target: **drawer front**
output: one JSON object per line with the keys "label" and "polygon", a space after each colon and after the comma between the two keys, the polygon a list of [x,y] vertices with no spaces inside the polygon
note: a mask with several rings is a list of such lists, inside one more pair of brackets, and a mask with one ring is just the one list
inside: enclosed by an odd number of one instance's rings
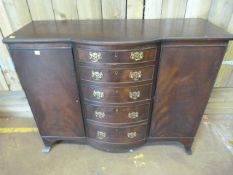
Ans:
{"label": "drawer front", "polygon": [[87,131],[88,137],[99,141],[114,143],[127,143],[136,142],[142,140],[144,140],[146,137],[147,129],[147,125],[145,124],[143,124],[135,126],[118,128],[116,127],[112,127],[100,126],[88,123],[87,126]]}
{"label": "drawer front", "polygon": [[82,49],[77,49],[78,57],[80,62],[99,63],[131,63],[140,62],[151,61],[155,60],[157,49],[155,48],[149,48],[151,49],[146,49],[126,51],[101,51]]}
{"label": "drawer front", "polygon": [[104,106],[100,106],[88,104],[85,104],[85,111],[86,117],[89,121],[90,120],[103,123],[113,123],[117,124],[124,123],[129,123],[136,122],[148,119],[149,116],[150,104],[137,105],[124,107],[115,106],[113,107],[107,106],[109,107]]}
{"label": "drawer front", "polygon": [[111,83],[118,82],[136,82],[141,81],[152,80],[153,78],[154,70],[154,66],[149,66],[132,68],[116,69],[104,69],[98,68],[100,69],[94,67],[92,68],[84,66],[80,66],[81,79],[84,80],[88,81],[101,82],[107,82]]}
{"label": "drawer front", "polygon": [[145,85],[136,86],[124,87],[102,87],[83,85],[82,88],[83,95],[85,100],[100,102],[113,103],[121,103],[134,102],[144,100],[151,99],[152,84],[147,84]]}

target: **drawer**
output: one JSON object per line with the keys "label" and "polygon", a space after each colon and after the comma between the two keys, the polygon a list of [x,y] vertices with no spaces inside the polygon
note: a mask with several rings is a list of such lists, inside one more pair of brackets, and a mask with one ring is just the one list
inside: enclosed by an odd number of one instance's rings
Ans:
{"label": "drawer", "polygon": [[89,104],[85,104],[85,114],[87,119],[90,120],[103,123],[113,123],[111,124],[129,123],[136,122],[148,119],[149,115],[150,105],[149,103],[147,104],[138,105],[130,106],[113,106],[115,107],[107,106],[102,106]]}
{"label": "drawer", "polygon": [[157,49],[158,48],[152,48],[146,49],[142,48],[144,49],[133,50],[125,51],[117,51],[119,50],[111,51],[92,50],[86,49],[77,49],[78,57],[80,62],[105,63],[133,63],[137,62],[154,61],[156,57]]}
{"label": "drawer", "polygon": [[87,100],[95,102],[117,103],[123,103],[134,102],[138,101],[151,99],[152,85],[151,83],[149,84],[137,86],[117,87],[110,87],[92,86],[87,84],[83,85],[82,86],[82,93],[85,100]]}
{"label": "drawer", "polygon": [[129,68],[105,69],[92,67],[80,66],[80,68],[81,80],[99,82],[106,82],[110,83],[119,82],[136,82],[141,81],[152,80],[153,78],[154,70],[154,66],[149,66]]}
{"label": "drawer", "polygon": [[113,127],[101,126],[88,123],[87,126],[87,134],[89,138],[94,139],[100,141],[114,143],[128,143],[135,142],[146,139],[147,128],[147,124],[133,125],[135,126],[125,127]]}

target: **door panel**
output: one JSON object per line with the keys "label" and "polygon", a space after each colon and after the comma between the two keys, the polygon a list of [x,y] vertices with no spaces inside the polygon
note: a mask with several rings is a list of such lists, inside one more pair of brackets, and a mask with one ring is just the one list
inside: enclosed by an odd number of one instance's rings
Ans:
{"label": "door panel", "polygon": [[78,91],[76,82],[74,66],[71,47],[52,47],[46,48],[46,44],[43,48],[28,49],[26,48],[16,49],[12,48],[10,49],[16,68],[18,74],[35,118],[41,135],[44,136],[78,137],[85,137],[83,122],[81,114],[80,104],[75,102],[78,97]]}
{"label": "door panel", "polygon": [[150,137],[194,137],[198,127],[208,100],[218,71],[224,54],[227,43],[220,42],[213,45],[207,42],[197,42],[193,43],[185,41],[185,43],[179,42],[169,42],[162,45],[162,50],[160,66],[153,112],[150,133]]}

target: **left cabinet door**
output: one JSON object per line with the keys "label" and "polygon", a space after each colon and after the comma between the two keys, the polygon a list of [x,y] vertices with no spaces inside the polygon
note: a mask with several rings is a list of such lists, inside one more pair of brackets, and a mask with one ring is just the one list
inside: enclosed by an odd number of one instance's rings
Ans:
{"label": "left cabinet door", "polygon": [[31,108],[40,132],[41,136],[58,137],[64,138],[68,137],[70,138],[85,137],[83,122],[79,100],[73,59],[72,48],[65,46],[53,46],[44,44],[42,45],[38,44],[34,46],[32,45],[23,44],[23,46],[10,46],[10,51],[21,83],[24,89]]}

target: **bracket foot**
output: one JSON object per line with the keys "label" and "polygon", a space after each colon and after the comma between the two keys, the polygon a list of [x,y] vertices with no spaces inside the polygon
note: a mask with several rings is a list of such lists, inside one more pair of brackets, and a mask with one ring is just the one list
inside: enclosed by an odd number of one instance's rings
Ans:
{"label": "bracket foot", "polygon": [[45,146],[42,150],[43,153],[49,153],[50,152],[52,147],[50,146]]}
{"label": "bracket foot", "polygon": [[191,146],[184,146],[185,150],[185,151],[188,155],[192,155],[192,151]]}

